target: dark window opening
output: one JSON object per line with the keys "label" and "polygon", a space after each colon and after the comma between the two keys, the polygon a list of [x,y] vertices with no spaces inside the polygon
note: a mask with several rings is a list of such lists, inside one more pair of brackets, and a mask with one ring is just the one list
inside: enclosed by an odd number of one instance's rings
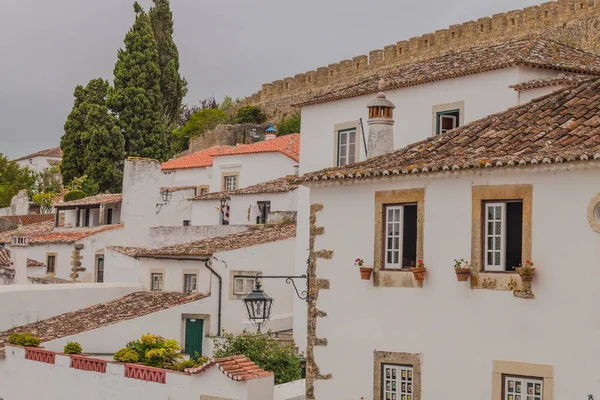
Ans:
{"label": "dark window opening", "polygon": [[47,273],[53,273],[55,272],[56,262],[56,256],[54,255],[48,255],[47,258],[47,264],[46,262],[47,268]]}
{"label": "dark window opening", "polygon": [[111,223],[112,225],[113,217],[113,211],[110,207],[107,211],[107,219],[106,223],[110,225]]}
{"label": "dark window opening", "polygon": [[269,201],[258,201],[257,205],[259,209],[259,216],[256,217],[256,223],[259,224],[266,224],[267,222],[269,212],[270,214],[271,202]]}
{"label": "dark window opening", "polygon": [[436,126],[436,133],[437,135],[445,133],[449,131],[458,127],[460,123],[460,110],[448,110],[450,111],[439,112],[437,113]]}
{"label": "dark window opening", "polygon": [[85,227],[89,227],[90,219],[90,209],[86,209],[85,212],[85,221],[84,225]]}
{"label": "dark window opening", "polygon": [[415,267],[417,259],[417,205],[404,206],[403,236],[403,253],[402,268],[408,268]]}
{"label": "dark window opening", "polygon": [[97,271],[96,282],[100,283],[104,282],[104,256],[98,256],[97,259]]}
{"label": "dark window opening", "polygon": [[522,238],[523,234],[522,230],[523,218],[523,204],[520,200],[519,202],[508,202],[506,205],[506,217],[507,221],[506,228],[506,271],[514,271],[517,266],[522,262]]}
{"label": "dark window opening", "polygon": [[183,226],[191,226],[191,221],[189,220],[183,220]]}

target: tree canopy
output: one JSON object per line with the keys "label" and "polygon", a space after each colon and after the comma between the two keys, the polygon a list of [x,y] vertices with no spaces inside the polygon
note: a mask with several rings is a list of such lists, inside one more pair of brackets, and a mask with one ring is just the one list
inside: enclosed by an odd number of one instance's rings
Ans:
{"label": "tree canopy", "polygon": [[289,117],[280,121],[276,126],[277,128],[277,132],[278,136],[286,135],[293,133],[299,133],[300,129],[301,121],[300,114],[296,113]]}
{"label": "tree canopy", "polygon": [[15,161],[9,161],[7,157],[0,153],[0,207],[9,207],[13,196],[23,189],[30,191],[36,182],[36,176],[29,168],[21,168]]}
{"label": "tree canopy", "polygon": [[204,108],[192,114],[188,122],[184,125],[173,132],[173,152],[178,153],[187,149],[189,145],[189,138],[200,135],[210,130],[215,129],[217,125],[228,122],[228,114],[217,108]]}

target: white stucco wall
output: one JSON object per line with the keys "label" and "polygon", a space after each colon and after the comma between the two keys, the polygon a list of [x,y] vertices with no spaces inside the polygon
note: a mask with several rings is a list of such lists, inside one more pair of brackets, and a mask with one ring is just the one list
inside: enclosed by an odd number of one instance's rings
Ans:
{"label": "white stucco wall", "polygon": [[191,221],[192,217],[192,202],[188,200],[192,198],[196,195],[196,189],[187,189],[185,190],[177,190],[173,192],[170,202],[162,207],[161,208],[159,214],[155,215],[156,220],[153,224],[153,226],[183,226],[183,221],[187,220]]}
{"label": "white stucco wall", "polygon": [[[332,373],[334,379],[316,381],[315,394],[317,398],[372,398],[373,376],[373,351],[420,353],[422,357],[422,399],[446,398],[449,393],[460,393],[460,398],[471,399],[491,398],[492,360],[504,360],[554,365],[554,399],[587,398],[588,392],[600,396],[597,359],[600,345],[597,339],[600,329],[596,305],[600,299],[600,235],[591,229],[587,220],[587,208],[590,201],[600,190],[598,169],[580,169],[572,165],[549,170],[542,167],[524,170],[475,171],[443,174],[427,179],[419,177],[403,177],[334,188],[311,187],[311,203],[322,203],[325,209],[317,214],[317,225],[325,227],[325,235],[317,237],[316,248],[334,250],[333,260],[317,260],[317,276],[330,281],[332,289],[320,291],[317,308],[327,313],[327,317],[317,319],[317,337],[329,339],[326,347],[315,347],[316,361],[322,374]],[[471,229],[472,185],[488,185],[533,184],[532,255],[538,272],[533,283],[534,300],[515,298],[510,291],[471,290],[467,283],[457,282],[452,266],[455,258],[471,258]],[[371,282],[361,280],[353,261],[361,256],[369,266],[373,263],[374,191],[425,187],[424,224],[424,260],[428,270],[423,289],[374,287]],[[448,371],[457,371],[470,378],[467,384]]]}
{"label": "white stucco wall", "polygon": [[247,231],[250,227],[242,225],[205,225],[201,226],[172,226],[154,227],[150,229],[150,239],[149,248],[155,248],[200,240],[207,238],[220,236]]}
{"label": "white stucco wall", "polygon": [[104,278],[106,283],[131,282],[140,283],[140,270],[141,268],[139,260],[125,255],[119,252],[107,248],[105,251],[105,271]]}
{"label": "white stucco wall", "polygon": [[[295,247],[294,270],[297,276],[307,274],[307,261],[309,257],[309,227],[310,205],[310,189],[301,185],[297,191],[298,202],[297,219],[297,234],[295,240]],[[307,306],[306,301],[297,298],[293,298],[293,309],[294,319],[293,324],[294,340],[300,352],[305,351],[307,339]]]}
{"label": "white stucco wall", "polygon": [[40,173],[47,169],[53,168],[48,162],[50,160],[58,162],[62,160],[62,157],[53,157],[41,156],[37,156],[30,159],[25,159],[16,161],[20,167],[26,167],[35,172]]}
{"label": "white stucco wall", "polygon": [[[386,91],[387,98],[395,104],[394,117],[394,134],[395,148],[401,148],[407,145],[427,138],[432,135],[432,106],[464,101],[464,123],[470,122],[519,104],[518,93],[509,87],[513,84],[538,78],[556,75],[560,72],[554,71],[521,67],[514,67],[484,73],[430,83],[394,90]],[[362,117],[366,140],[368,141],[368,111],[366,106],[376,95],[375,94],[309,106],[302,108],[301,131],[302,135],[300,172],[305,173],[334,165],[334,148],[336,139],[333,125],[358,120]],[[364,160],[365,156],[363,142],[360,136],[360,159]]]}
{"label": "white stucco wall", "polygon": [[140,290],[141,286],[137,284],[57,284],[55,285],[18,285],[0,286],[0,327],[0,331],[50,318],[68,312],[84,308],[88,306],[109,301]]}
{"label": "white stucco wall", "polygon": [[[197,168],[181,169],[170,171],[165,171],[164,175],[165,185],[174,186],[201,185],[209,185],[212,177],[212,167],[204,167],[202,168]],[[210,190],[220,190],[220,187],[213,189],[211,186]]]}
{"label": "white stucco wall", "polygon": [[213,162],[211,182],[211,191],[218,191],[222,190],[222,174],[229,172],[239,172],[239,177],[238,188],[242,188],[288,175],[292,175],[295,171],[294,166],[299,163],[283,154],[278,152],[270,153],[258,153],[215,157]]}
{"label": "white stucco wall", "polygon": [[[25,349],[11,346],[7,352],[7,358],[0,360],[0,396],[5,399],[45,399],[49,400],[78,399],[102,400],[106,399],[125,400],[140,398],[151,400],[163,400],[167,399],[194,400],[203,399],[207,396],[216,396],[210,398],[227,398],[239,400],[273,400],[273,376],[243,381],[234,381],[222,373],[216,366],[200,374],[190,375],[173,372],[166,372],[166,383],[162,384],[124,377],[124,364],[108,363],[106,373],[84,371],[70,368],[70,356],[56,354],[54,364],[25,360]],[[35,376],[35,384],[31,384],[31,376]]]}
{"label": "white stucco wall", "polygon": [[[296,211],[297,207],[297,198],[296,191],[284,193],[273,193],[253,194],[232,196],[229,202],[230,208],[230,225],[241,225],[256,224],[256,218],[259,214],[257,204],[258,201],[271,201],[271,211]],[[192,202],[192,224],[196,226],[220,224],[221,213],[218,209],[220,206],[220,200],[197,200]]]}

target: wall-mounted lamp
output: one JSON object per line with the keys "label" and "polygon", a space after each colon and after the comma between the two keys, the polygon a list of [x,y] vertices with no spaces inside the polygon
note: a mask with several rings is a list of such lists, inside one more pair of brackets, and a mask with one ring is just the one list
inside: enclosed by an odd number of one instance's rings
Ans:
{"label": "wall-mounted lamp", "polygon": [[172,192],[167,189],[163,189],[165,190],[161,191],[161,195],[162,203],[157,203],[156,206],[158,208],[156,213],[157,215],[159,214],[162,207],[170,202],[172,196]]}

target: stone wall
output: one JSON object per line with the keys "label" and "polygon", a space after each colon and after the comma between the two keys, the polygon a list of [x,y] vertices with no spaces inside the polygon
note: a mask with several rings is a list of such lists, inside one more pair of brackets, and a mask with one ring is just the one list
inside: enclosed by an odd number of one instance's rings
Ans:
{"label": "stone wall", "polygon": [[371,51],[366,55],[361,55],[290,77],[263,84],[261,90],[244,99],[244,104],[255,104],[261,106],[272,120],[278,119],[295,111],[293,104],[306,100],[312,97],[347,85],[396,65],[423,60],[441,55],[449,51],[463,49],[486,43],[491,43],[518,36],[534,33],[540,33],[547,37],[593,52],[600,52],[600,33],[598,29],[600,13],[600,4],[595,0],[560,0],[478,19],[405,40]]}
{"label": "stone wall", "polygon": [[[186,155],[217,145],[229,145],[234,146],[239,143],[249,143],[265,139],[265,131],[269,125],[247,124],[242,124],[228,125],[219,125],[213,130],[190,139],[188,151],[180,155]],[[253,139],[253,131],[254,129],[257,137]]]}

